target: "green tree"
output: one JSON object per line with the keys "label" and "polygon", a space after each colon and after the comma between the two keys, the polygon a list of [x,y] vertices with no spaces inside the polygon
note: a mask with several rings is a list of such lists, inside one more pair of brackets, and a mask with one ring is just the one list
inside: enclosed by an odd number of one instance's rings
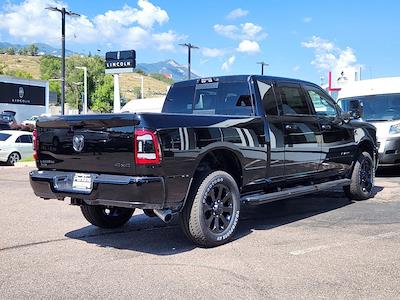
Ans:
{"label": "green tree", "polygon": [[16,49],[11,47],[9,48],[7,48],[5,52],[6,54],[11,55],[15,55],[16,51]]}
{"label": "green tree", "polygon": [[32,44],[28,46],[27,45],[26,50],[27,54],[31,56],[37,56],[38,54],[38,50],[39,50],[36,44]]}
{"label": "green tree", "polygon": [[114,89],[113,78],[111,75],[106,75],[96,89],[93,94],[92,103],[92,110],[98,112],[105,113],[110,112],[112,111],[113,99],[113,93]]}
{"label": "green tree", "polygon": [[48,55],[47,55],[40,57],[40,76],[42,80],[50,80],[50,82],[49,87],[50,91],[58,93],[57,94],[57,99],[60,99],[61,93],[61,81],[54,81],[54,79],[60,79],[61,75],[61,59],[57,57]]}
{"label": "green tree", "polygon": [[14,77],[28,79],[33,79],[32,73],[31,75],[30,73],[20,70],[9,70],[5,72],[5,74]]}
{"label": "green tree", "polygon": [[22,48],[18,50],[18,54],[21,55],[28,55],[28,53],[27,48]]}

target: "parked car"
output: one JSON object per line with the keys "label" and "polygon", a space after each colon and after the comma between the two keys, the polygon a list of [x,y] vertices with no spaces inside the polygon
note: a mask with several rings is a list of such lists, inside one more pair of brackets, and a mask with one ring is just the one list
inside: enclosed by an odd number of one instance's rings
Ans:
{"label": "parked car", "polygon": [[21,124],[26,127],[32,130],[36,127],[36,123],[39,118],[39,116],[33,116],[28,119],[22,122]]}
{"label": "parked car", "polygon": [[242,205],[256,205],[316,192],[334,187],[342,187],[350,199],[369,199],[373,190],[377,147],[375,126],[362,122],[351,122],[350,114],[344,113],[331,97],[317,85],[299,80],[253,75],[198,79],[175,83],[169,91],[161,113],[132,113],[68,116],[61,116],[39,119],[34,137],[35,156],[38,169],[30,173],[31,186],[37,196],[47,199],[71,198],[71,204],[80,206],[83,216],[95,226],[107,228],[119,227],[129,221],[135,209],[143,209],[148,216],[157,216],[167,223],[175,212],[178,216],[184,233],[196,244],[206,247],[218,246],[230,240],[236,231]]}
{"label": "parked car", "polygon": [[23,158],[32,157],[33,154],[32,133],[23,131],[9,130],[0,131],[0,162],[5,162],[10,165],[13,165]]}
{"label": "parked car", "polygon": [[16,113],[13,111],[2,111],[4,112],[0,113],[0,119],[1,123],[6,124],[8,124],[8,127],[11,129],[20,129],[20,127],[16,121],[15,117]]}

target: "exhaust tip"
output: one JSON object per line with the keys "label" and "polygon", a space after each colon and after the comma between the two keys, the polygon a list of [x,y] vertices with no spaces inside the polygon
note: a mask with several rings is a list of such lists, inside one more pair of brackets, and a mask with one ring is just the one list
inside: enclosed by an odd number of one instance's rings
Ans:
{"label": "exhaust tip", "polygon": [[160,218],[163,222],[168,223],[172,220],[172,214],[171,210],[161,210],[155,209],[153,210],[155,215]]}

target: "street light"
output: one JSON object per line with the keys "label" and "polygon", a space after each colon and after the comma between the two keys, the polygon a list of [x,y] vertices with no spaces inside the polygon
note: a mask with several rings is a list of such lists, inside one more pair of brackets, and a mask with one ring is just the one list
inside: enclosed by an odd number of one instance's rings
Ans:
{"label": "street light", "polygon": [[84,71],[84,95],[83,112],[85,114],[87,114],[88,110],[87,87],[87,67],[75,67],[76,69],[80,69]]}
{"label": "street light", "polygon": [[264,66],[269,66],[269,64],[262,61],[263,62],[258,62],[256,63],[261,65],[261,75],[264,75]]}
{"label": "street light", "polygon": [[61,114],[64,115],[65,93],[65,17],[66,15],[74,17],[79,16],[81,16],[79,14],[69,11],[67,11],[64,7],[60,9],[56,7],[48,7],[45,9],[52,11],[60,12],[62,17],[62,26],[61,30],[62,40],[62,52],[61,81]]}
{"label": "street light", "polygon": [[190,43],[185,43],[183,44],[179,44],[180,46],[187,47],[188,49],[188,78],[190,81],[191,77],[191,49],[199,49],[199,47],[195,46]]}

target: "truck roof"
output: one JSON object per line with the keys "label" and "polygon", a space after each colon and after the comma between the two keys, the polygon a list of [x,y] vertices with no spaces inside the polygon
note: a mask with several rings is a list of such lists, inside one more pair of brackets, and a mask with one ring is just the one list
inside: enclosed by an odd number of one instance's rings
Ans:
{"label": "truck roof", "polygon": [[200,80],[214,79],[218,79],[219,82],[228,82],[243,81],[247,81],[249,77],[252,77],[256,79],[262,79],[272,81],[278,81],[293,82],[298,83],[300,82],[315,85],[314,83],[301,80],[297,79],[280,77],[272,76],[257,75],[253,74],[249,74],[247,75],[237,75],[217,76],[213,76],[198,78],[190,80],[182,81],[174,83],[174,86],[188,86],[195,85]]}
{"label": "truck roof", "polygon": [[388,77],[382,78],[372,79],[350,82],[343,86],[338,95],[338,99],[362,96],[386,94],[400,93],[400,77]]}

